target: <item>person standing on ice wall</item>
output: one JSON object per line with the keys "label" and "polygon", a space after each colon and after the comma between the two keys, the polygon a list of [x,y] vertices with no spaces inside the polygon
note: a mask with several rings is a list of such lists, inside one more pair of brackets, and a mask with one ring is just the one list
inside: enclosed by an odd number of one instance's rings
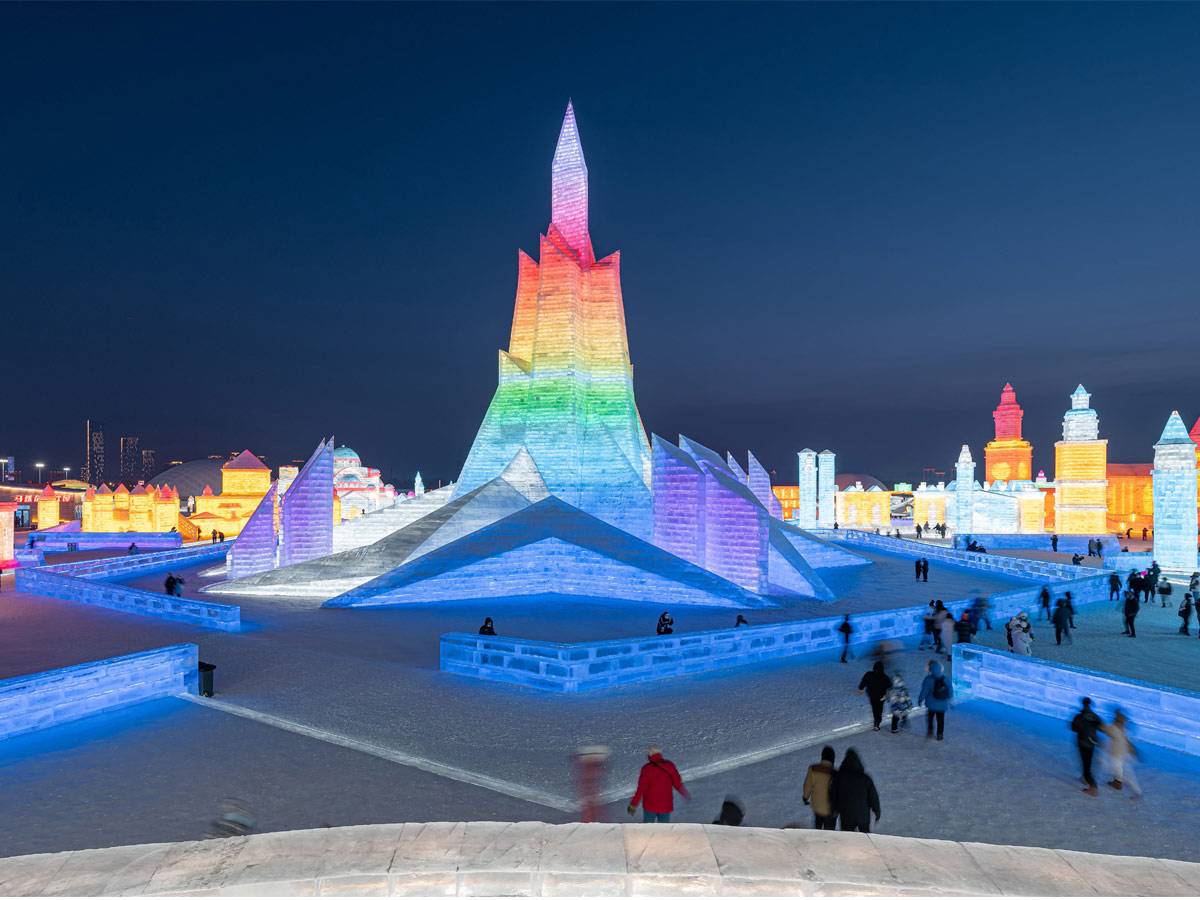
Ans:
{"label": "person standing on ice wall", "polygon": [[661,748],[652,744],[648,749],[648,762],[642,766],[636,791],[627,809],[630,816],[634,815],[640,802],[643,807],[643,823],[669,823],[673,807],[673,792],[678,791],[689,803],[691,798],[675,765],[663,757]]}

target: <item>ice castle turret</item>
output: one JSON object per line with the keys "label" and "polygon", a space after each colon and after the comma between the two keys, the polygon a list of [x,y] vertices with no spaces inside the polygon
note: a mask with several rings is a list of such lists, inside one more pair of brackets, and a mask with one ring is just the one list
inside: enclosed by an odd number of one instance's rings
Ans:
{"label": "ice castle turret", "polygon": [[1197,491],[1196,447],[1177,411],[1171,414],[1158,441],[1154,446],[1153,489],[1154,533],[1153,551],[1155,558],[1164,569],[1191,573],[1197,566],[1198,518],[1195,499]]}
{"label": "ice castle turret", "polygon": [[1107,533],[1107,440],[1098,439],[1098,415],[1090,406],[1090,395],[1080,383],[1071,396],[1072,407],[1065,413],[1063,421],[1063,440],[1055,443],[1055,530],[1061,534],[1101,535]]}
{"label": "ice castle turret", "polygon": [[519,252],[516,300],[509,349],[499,353],[499,384],[454,490],[456,499],[499,476],[522,447],[531,455],[549,490],[566,502],[638,536],[649,537],[652,527],[650,447],[636,406],[624,316],[618,253],[595,261],[588,229],[588,175],[572,106],[568,105],[552,165],[552,222],[540,241],[539,262]]}
{"label": "ice castle turret", "polygon": [[807,448],[799,452],[798,505],[794,513],[794,522],[798,527],[808,529],[815,528],[817,524],[817,453]]}
{"label": "ice castle turret", "polygon": [[1023,411],[1016,401],[1015,392],[1011,384],[1005,384],[999,404],[993,412],[995,438],[985,446],[985,481],[990,482],[998,481],[1031,480],[1032,446],[1022,438]]}
{"label": "ice castle turret", "polygon": [[826,450],[818,454],[818,484],[817,488],[818,496],[818,513],[820,528],[832,528],[836,520],[835,497],[836,493],[835,468],[836,455],[831,450]]}
{"label": "ice castle turret", "polygon": [[955,467],[956,473],[954,516],[951,525],[956,536],[964,537],[972,533],[973,497],[975,482],[974,476],[976,466],[967,445],[963,444]]}

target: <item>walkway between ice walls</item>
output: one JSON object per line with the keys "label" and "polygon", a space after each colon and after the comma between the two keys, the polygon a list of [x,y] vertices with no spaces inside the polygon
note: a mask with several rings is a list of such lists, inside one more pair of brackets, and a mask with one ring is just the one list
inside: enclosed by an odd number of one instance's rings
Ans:
{"label": "walkway between ice walls", "polygon": [[1200,896],[1200,864],[1173,860],[803,829],[740,828],[691,824],[566,824],[473,822],[372,825],[277,833],[175,844],[151,844],[0,859],[0,894],[11,896],[169,896],[194,895],[389,896],[740,896],[763,895],[840,896],[850,894],[933,896]]}

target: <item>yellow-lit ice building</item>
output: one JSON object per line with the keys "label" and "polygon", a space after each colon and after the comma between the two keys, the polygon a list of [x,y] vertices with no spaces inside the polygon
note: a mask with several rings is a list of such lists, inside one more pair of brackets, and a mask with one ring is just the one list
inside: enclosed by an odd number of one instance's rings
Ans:
{"label": "yellow-lit ice building", "polygon": [[223,465],[221,471],[221,489],[219,494],[214,493],[210,484],[195,500],[195,513],[188,519],[198,530],[201,537],[210,536],[214,530],[232,538],[238,534],[271,486],[271,469],[248,450],[244,450],[241,454]]}
{"label": "yellow-lit ice building", "polygon": [[179,503],[178,494],[169,487],[146,487],[138,483],[132,491],[122,484],[114,491],[102,484],[98,489],[89,487],[82,502],[81,531],[99,533],[142,532],[167,532],[178,526]]}
{"label": "yellow-lit ice building", "polygon": [[1098,535],[1108,533],[1107,458],[1107,441],[1098,438],[1098,415],[1090,406],[1090,396],[1080,384],[1071,396],[1072,408],[1066,412],[1063,421],[1063,439],[1055,444],[1055,473],[1054,530],[1060,534]]}

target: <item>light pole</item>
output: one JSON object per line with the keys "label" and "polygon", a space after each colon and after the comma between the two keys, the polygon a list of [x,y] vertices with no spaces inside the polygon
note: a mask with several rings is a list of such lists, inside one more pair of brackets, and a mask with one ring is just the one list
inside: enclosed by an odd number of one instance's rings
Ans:
{"label": "light pole", "polygon": [[70,467],[63,467],[64,476],[64,480],[69,480]]}
{"label": "light pole", "polygon": [[35,467],[38,471],[38,484],[45,484],[42,480],[42,470],[44,466],[44,463],[39,462],[35,463]]}

